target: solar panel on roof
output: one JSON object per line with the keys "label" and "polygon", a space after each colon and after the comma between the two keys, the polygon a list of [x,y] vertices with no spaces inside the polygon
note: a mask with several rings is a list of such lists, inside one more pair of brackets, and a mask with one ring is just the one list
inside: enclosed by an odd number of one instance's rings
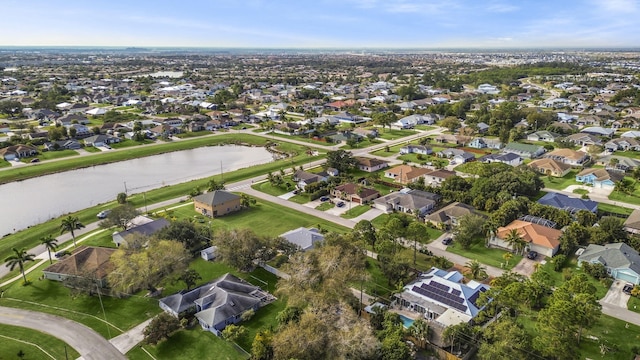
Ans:
{"label": "solar panel on roof", "polygon": [[459,296],[461,293],[461,291],[457,289],[452,289],[452,292],[451,293],[456,296]]}

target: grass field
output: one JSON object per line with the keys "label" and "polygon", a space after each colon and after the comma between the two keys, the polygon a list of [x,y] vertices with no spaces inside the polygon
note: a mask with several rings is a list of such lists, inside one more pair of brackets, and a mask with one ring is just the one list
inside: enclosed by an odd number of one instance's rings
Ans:
{"label": "grass field", "polygon": [[77,151],[73,150],[60,150],[56,151],[45,151],[40,153],[33,157],[27,158],[25,158],[24,162],[30,162],[30,159],[37,158],[38,158],[43,161],[45,160],[49,160],[63,158],[67,157],[78,156],[79,154]]}
{"label": "grass field", "polygon": [[351,219],[359,216],[365,213],[371,209],[372,208],[368,205],[360,205],[353,207],[344,213],[340,215],[343,218],[347,219]]}
{"label": "grass field", "polygon": [[568,172],[568,174],[561,178],[544,176],[540,178],[542,178],[545,187],[557,190],[563,190],[570,185],[581,185],[581,183],[577,182],[575,178],[577,172],[573,170]]}
{"label": "grass field", "polygon": [[[212,220],[211,225],[214,230],[221,228],[227,229],[250,228],[258,232],[262,235],[277,236],[287,231],[301,227],[318,227],[327,230],[342,233],[350,230],[346,228],[326,220],[295,211],[295,210],[262,200],[258,200],[256,205],[236,213],[231,214]],[[171,211],[171,216],[181,219],[192,218],[201,214],[195,212],[192,205],[189,204]],[[273,221],[275,216],[278,221]]]}
{"label": "grass field", "polygon": [[26,328],[12,326],[0,324],[0,343],[3,343],[0,347],[0,359],[9,359],[18,358],[17,354],[21,351],[25,354],[23,359],[47,359],[51,358],[35,345],[37,345],[56,359],[70,358],[74,359],[80,356],[72,347],[67,345],[62,341],[50,335]]}
{"label": "grass field", "polygon": [[510,269],[519,263],[523,256],[513,254],[507,266],[503,256],[506,252],[506,251],[498,249],[488,248],[484,245],[484,240],[480,240],[474,242],[469,249],[465,250],[454,240],[451,245],[448,246],[447,251],[466,257],[473,260],[476,260],[483,264],[505,269]]}
{"label": "grass field", "polygon": [[609,198],[611,200],[623,202],[631,204],[640,205],[640,188],[637,184],[637,181],[630,177],[625,177],[625,181],[633,181],[636,185],[634,190],[632,193],[628,194],[615,190],[610,193]]}
{"label": "grass field", "polygon": [[640,298],[631,296],[627,304],[627,308],[632,311],[639,313],[640,313]]}
{"label": "grass field", "polygon": [[394,140],[416,134],[419,132],[412,130],[406,130],[388,129],[384,129],[379,133],[379,137],[386,140]]}
{"label": "grass field", "polygon": [[253,190],[254,189],[273,196],[279,196],[284,194],[290,191],[291,190],[286,189],[283,187],[277,187],[272,185],[268,181],[264,181],[264,182],[257,183],[252,185]]}
{"label": "grass field", "polygon": [[633,209],[628,208],[615,205],[612,204],[598,203],[598,210],[605,212],[606,212],[625,215],[630,215],[633,211]]}
{"label": "grass field", "polygon": [[317,206],[315,209],[322,211],[325,211],[335,207],[335,204],[331,202],[327,201],[326,201]]}

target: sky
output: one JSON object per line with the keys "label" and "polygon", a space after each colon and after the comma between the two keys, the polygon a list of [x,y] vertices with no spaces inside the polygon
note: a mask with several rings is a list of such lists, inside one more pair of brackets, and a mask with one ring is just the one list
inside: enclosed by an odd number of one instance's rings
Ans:
{"label": "sky", "polygon": [[640,0],[302,0],[1,0],[0,10],[3,14],[0,24],[0,46],[110,46],[163,47],[287,48],[547,48],[640,47]]}

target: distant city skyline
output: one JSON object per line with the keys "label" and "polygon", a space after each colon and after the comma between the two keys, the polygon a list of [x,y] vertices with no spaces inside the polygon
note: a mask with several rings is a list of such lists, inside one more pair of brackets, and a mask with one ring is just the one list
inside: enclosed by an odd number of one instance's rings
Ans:
{"label": "distant city skyline", "polygon": [[523,0],[517,1],[485,0],[244,0],[140,1],[111,0],[107,2],[95,1],[5,0],[0,7],[4,13],[0,35],[0,46],[113,46],[136,47],[215,47],[238,48],[490,48],[591,48],[640,47],[640,0]]}

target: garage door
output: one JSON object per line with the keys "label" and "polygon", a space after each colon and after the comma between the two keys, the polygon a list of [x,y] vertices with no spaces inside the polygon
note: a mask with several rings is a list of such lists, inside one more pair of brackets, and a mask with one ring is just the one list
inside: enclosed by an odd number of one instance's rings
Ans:
{"label": "garage door", "polygon": [[352,200],[354,203],[358,203],[359,204],[361,200],[360,198],[352,198]]}
{"label": "garage door", "polygon": [[616,278],[622,281],[629,282],[635,284],[639,284],[640,282],[637,276],[630,274],[618,271],[616,275]]}

